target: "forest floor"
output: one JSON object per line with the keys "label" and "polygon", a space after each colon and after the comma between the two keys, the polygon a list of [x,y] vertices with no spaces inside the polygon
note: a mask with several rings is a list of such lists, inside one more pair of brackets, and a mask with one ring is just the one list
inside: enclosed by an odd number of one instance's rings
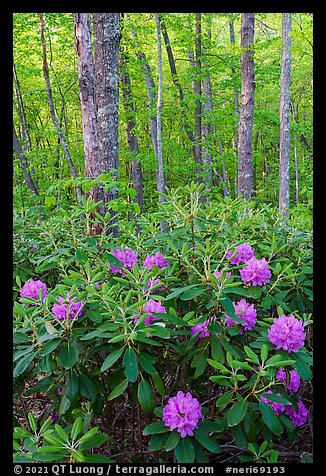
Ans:
{"label": "forest floor", "polygon": [[[152,422],[152,415],[139,414],[137,405],[131,406],[123,402],[118,406],[114,406],[117,411],[115,415],[107,418],[100,417],[96,423],[100,431],[111,436],[108,440],[95,450],[97,454],[104,454],[118,463],[156,463],[160,462],[171,463],[176,463],[173,452],[158,451],[154,452],[149,449],[148,444],[150,437],[142,435],[142,429],[148,424]],[[311,414],[308,421],[292,441],[284,435],[274,447],[279,453],[279,462],[286,463],[304,463],[302,455],[313,456],[313,436],[312,419]],[[16,420],[22,427],[29,429],[27,415],[31,411],[39,423],[48,412],[51,402],[47,394],[42,392],[27,396],[26,391],[37,383],[32,381],[26,385],[19,399],[19,403],[14,405],[14,416]],[[239,463],[239,455],[249,455],[245,449],[240,449],[234,442],[231,433],[229,440],[219,441],[222,451],[210,458],[210,463]],[[300,397],[307,406],[312,406],[312,385],[306,381],[300,392]]]}

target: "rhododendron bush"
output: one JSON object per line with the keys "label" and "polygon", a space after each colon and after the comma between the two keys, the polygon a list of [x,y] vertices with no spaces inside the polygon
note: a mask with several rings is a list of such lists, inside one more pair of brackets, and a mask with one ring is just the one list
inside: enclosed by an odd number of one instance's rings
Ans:
{"label": "rhododendron bush", "polygon": [[[15,461],[38,461],[221,462],[231,455],[233,462],[247,461],[270,462],[282,461],[281,447],[298,447],[311,422],[312,308],[312,239],[310,231],[297,229],[290,220],[286,226],[275,209],[226,198],[212,204],[199,202],[200,187],[192,184],[182,190],[170,190],[159,212],[135,219],[124,207],[117,208],[119,232],[118,239],[105,231],[97,235],[91,233],[95,207],[92,202],[85,200],[81,206],[59,211],[57,215],[31,227],[16,219],[15,261],[14,328],[14,377],[17,414],[14,435]],[[24,414],[19,403],[21,394],[38,397],[43,406],[37,416],[30,407],[27,430],[17,417]],[[164,218],[168,231],[160,233],[160,222]]]}

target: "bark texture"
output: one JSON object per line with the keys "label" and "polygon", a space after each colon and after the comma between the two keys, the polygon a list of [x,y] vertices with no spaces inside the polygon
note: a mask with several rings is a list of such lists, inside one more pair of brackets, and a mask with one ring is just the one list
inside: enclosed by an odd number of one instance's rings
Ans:
{"label": "bark texture", "polygon": [[[118,181],[118,126],[119,76],[118,59],[121,34],[119,25],[120,13],[93,13],[94,29],[94,50],[96,81],[96,101],[100,155],[100,172],[109,172],[115,181]],[[108,202],[118,197],[118,188],[114,187],[104,194],[104,202]],[[111,223],[113,223],[115,214],[111,210]],[[116,236],[118,231],[114,226],[112,235]]]}
{"label": "bark texture", "polygon": [[250,200],[252,195],[252,135],[254,107],[254,96],[255,84],[253,51],[252,47],[254,40],[254,13],[242,13],[241,36],[241,44],[243,51],[241,58],[241,91],[240,118],[238,132],[238,188],[237,193],[239,197]]}
{"label": "bark texture", "polygon": [[289,173],[290,151],[290,83],[291,61],[291,40],[290,36],[291,28],[291,13],[282,13],[282,63],[280,87],[281,88],[280,99],[280,163],[279,186],[279,211],[286,217],[288,216],[288,212],[290,201],[290,182]]}

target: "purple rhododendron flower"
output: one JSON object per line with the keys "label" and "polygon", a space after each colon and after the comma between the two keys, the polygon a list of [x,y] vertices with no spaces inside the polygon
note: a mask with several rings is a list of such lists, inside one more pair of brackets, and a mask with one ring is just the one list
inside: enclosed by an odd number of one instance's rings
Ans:
{"label": "purple rhododendron flower", "polygon": [[64,391],[64,387],[59,388],[57,390],[57,394],[59,395]]}
{"label": "purple rhododendron flower", "polygon": [[211,319],[208,319],[201,323],[198,323],[191,327],[193,328],[191,329],[192,335],[195,335],[198,331],[199,333],[197,337],[197,340],[202,339],[208,336],[209,336],[210,333],[208,329],[208,326],[211,321]]}
{"label": "purple rhododendron flower", "polygon": [[[218,285],[221,286],[221,280],[222,272],[224,271],[220,271],[217,269],[214,274],[214,275],[217,279],[218,281]],[[225,279],[227,279],[231,276],[231,272],[226,272],[225,275]]]}
{"label": "purple rhododendron flower", "polygon": [[42,302],[48,293],[48,291],[46,286],[47,285],[40,280],[33,281],[35,280],[31,279],[25,283],[20,292],[20,298],[27,297],[39,300],[39,291],[42,290],[42,294],[41,298]]}
{"label": "purple rhododendron flower", "polygon": [[[296,370],[290,370],[289,375],[290,373],[290,379],[289,384],[285,386],[285,389],[287,389],[291,395],[297,392],[300,386],[300,377]],[[286,374],[285,370],[281,367],[276,374],[276,378],[282,383],[286,383]]]}
{"label": "purple rhododendron flower", "polygon": [[59,416],[54,410],[50,412],[49,416],[51,417],[50,421],[52,424],[56,423],[59,418]]}
{"label": "purple rhododendron flower", "polygon": [[[237,251],[234,257],[230,263],[233,264],[238,265],[242,263],[247,263],[254,255],[254,251],[248,242],[244,242],[244,243],[235,247]],[[233,252],[229,252],[225,257],[229,260],[234,254],[234,250]]]}
{"label": "purple rhododendron flower", "polygon": [[[276,415],[279,415],[284,412],[285,408],[285,405],[282,404],[277,402],[273,402],[268,399],[265,397],[261,396],[260,399],[263,402],[267,403],[274,411]],[[272,390],[270,390],[264,393],[270,394],[273,394]],[[279,393],[278,393],[275,395],[281,396],[283,396]]]}
{"label": "purple rhododendron flower", "polygon": [[59,320],[67,319],[67,318],[71,320],[76,319],[81,315],[83,311],[82,306],[83,308],[83,303],[74,301],[74,299],[70,297],[70,292],[68,292],[66,298],[60,296],[56,299],[60,304],[54,304],[51,311],[55,317]]}
{"label": "purple rhododendron flower", "polygon": [[170,398],[167,404],[163,409],[163,414],[162,419],[165,425],[170,428],[171,431],[175,429],[180,433],[182,439],[188,435],[193,436],[193,430],[197,428],[199,419],[202,418],[201,406],[196,398],[192,397],[190,393],[185,394],[181,391],[179,391],[176,396]]}
{"label": "purple rhododendron flower", "polygon": [[[161,282],[159,278],[151,278],[153,279],[149,279],[147,285],[146,284],[146,289],[148,289],[158,284],[161,284]],[[161,291],[164,291],[164,285],[161,285],[161,286],[154,289],[149,292],[151,293],[157,293]]]}
{"label": "purple rhododendron flower", "polygon": [[276,346],[276,350],[281,348],[290,352],[297,352],[304,344],[305,338],[305,334],[302,322],[291,314],[288,317],[284,314],[279,317],[274,319],[274,323],[272,325],[268,330],[268,337],[271,343]]}
{"label": "purple rhododendron flower", "polygon": [[298,410],[297,412],[293,406],[288,406],[285,411],[285,413],[290,419],[295,427],[303,426],[306,422],[309,411],[302,402],[300,399],[297,404],[298,406]]}
{"label": "purple rhododendron flower", "polygon": [[[157,321],[162,319],[154,316],[151,314],[156,313],[166,313],[166,310],[164,306],[162,306],[161,301],[155,301],[151,298],[149,301],[145,303],[144,308],[144,310],[147,315],[144,322],[145,325],[148,326],[154,321]],[[136,323],[138,322],[139,318],[139,316],[135,316],[134,321]]]}
{"label": "purple rhododendron flower", "polygon": [[[112,252],[112,255],[116,258],[122,263],[122,267],[127,269],[132,272],[133,265],[134,263],[138,263],[138,259],[135,252],[131,250],[126,249],[126,250],[117,249]],[[126,276],[126,274],[122,269],[110,264],[111,271],[115,274],[119,272],[122,276]]]}
{"label": "purple rhododendron flower", "polygon": [[232,327],[235,325],[241,325],[246,330],[251,330],[255,326],[257,319],[257,313],[255,309],[253,304],[247,303],[245,299],[241,299],[238,303],[233,302],[234,309],[235,315],[241,319],[245,322],[244,324],[236,321],[227,315],[225,313],[227,327]]}
{"label": "purple rhododendron flower", "polygon": [[246,266],[240,270],[240,274],[243,282],[247,283],[251,281],[252,286],[261,286],[268,283],[272,275],[267,262],[264,258],[259,260],[253,257],[248,261],[247,260]]}
{"label": "purple rhododendron flower", "polygon": [[170,262],[166,260],[164,255],[162,253],[158,252],[153,255],[154,256],[147,255],[146,259],[144,261],[143,266],[148,268],[149,271],[152,271],[153,266],[155,266],[161,269],[168,266]]}

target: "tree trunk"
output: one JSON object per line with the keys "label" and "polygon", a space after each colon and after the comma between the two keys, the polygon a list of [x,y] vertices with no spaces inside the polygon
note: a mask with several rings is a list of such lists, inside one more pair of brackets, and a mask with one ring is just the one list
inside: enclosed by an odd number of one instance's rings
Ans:
{"label": "tree trunk", "polygon": [[[203,111],[204,115],[203,115],[201,131],[202,133],[202,159],[203,177],[203,181],[205,185],[205,189],[211,191],[212,187],[212,168],[213,164],[212,159],[212,155],[207,146],[209,142],[212,129],[210,115],[213,109],[211,88],[211,84],[209,68],[209,64],[206,60],[204,65],[206,69],[203,79],[203,94],[204,98]],[[211,40],[211,20],[209,17],[208,22],[207,36],[209,41]],[[209,200],[208,196],[205,196],[204,199]]]}
{"label": "tree trunk", "polygon": [[[43,52],[43,73],[45,81],[47,95],[51,118],[54,125],[56,129],[62,145],[65,157],[67,161],[69,168],[74,179],[76,179],[78,175],[69,152],[67,144],[62,130],[56,116],[54,106],[50,81],[48,64],[47,61],[47,50],[44,31],[44,22],[43,13],[39,13],[40,22],[41,28],[41,37]],[[76,186],[77,202],[81,205],[81,199],[82,195],[80,186]]]}
{"label": "tree trunk", "polygon": [[[141,64],[142,69],[145,82],[148,99],[148,103],[150,119],[150,126],[151,136],[155,158],[157,159],[158,152],[157,147],[157,112],[155,108],[156,102],[156,88],[153,77],[152,73],[151,68],[147,60],[146,56],[140,48],[138,48],[137,56]],[[137,39],[136,33],[132,29],[132,36]]]}
{"label": "tree trunk", "polygon": [[[79,96],[81,108],[84,152],[85,177],[90,179],[99,177],[101,160],[99,146],[97,115],[95,97],[95,71],[92,50],[91,27],[89,13],[74,13],[75,48],[78,59],[78,65],[79,87],[80,91]],[[104,200],[103,187],[98,188],[94,187],[90,192],[90,197],[95,201]],[[102,216],[105,208],[101,207],[100,212]]]}
{"label": "tree trunk", "polygon": [[[166,192],[165,188],[166,186],[164,170],[163,152],[162,141],[162,126],[161,122],[162,108],[162,96],[163,82],[162,59],[161,30],[160,23],[158,13],[155,13],[156,26],[157,30],[158,58],[158,82],[157,105],[157,167],[156,174],[157,190],[159,193],[159,202],[161,203],[166,201],[165,197],[161,195],[161,194]],[[164,232],[167,227],[166,221],[162,220],[161,223],[161,232]]]}
{"label": "tree trunk", "polygon": [[[100,157],[99,167],[101,172],[111,173],[114,181],[118,182],[118,109],[119,89],[118,91],[119,80],[118,57],[121,34],[119,25],[120,13],[93,13],[94,29],[94,48],[96,83],[96,100]],[[118,197],[118,188],[113,186],[113,189],[104,194],[104,203],[108,202]],[[115,212],[111,211],[111,223],[115,222]],[[116,236],[118,232],[117,227],[113,227],[113,235]]]}
{"label": "tree trunk", "polygon": [[196,158],[196,154],[194,145],[195,141],[194,135],[189,125],[186,115],[184,101],[184,95],[182,87],[179,81],[177,72],[173,53],[170,41],[166,27],[160,15],[161,29],[165,45],[170,68],[173,83],[177,90],[178,94],[178,98],[180,106],[181,112],[181,116],[184,128],[192,146],[191,149],[195,161]]}
{"label": "tree trunk", "polygon": [[13,129],[13,147],[18,157],[21,164],[26,185],[30,191],[32,195],[39,195],[39,193],[35,184],[30,174],[29,169],[29,165],[27,157],[25,156],[21,146],[18,139],[15,129]]}
{"label": "tree trunk", "polygon": [[20,125],[22,134],[23,144],[23,151],[32,150],[32,145],[31,140],[28,129],[26,117],[24,104],[21,92],[20,85],[17,74],[15,64],[13,64],[13,74],[17,104],[17,108],[20,121]]}
{"label": "tree trunk", "polygon": [[135,201],[139,204],[140,212],[142,211],[143,197],[143,179],[141,163],[134,156],[139,153],[138,140],[134,130],[136,126],[135,114],[136,112],[132,97],[131,83],[127,67],[128,56],[126,52],[121,50],[120,59],[120,75],[122,87],[123,99],[123,103],[126,114],[126,128],[129,150],[132,156],[131,165],[131,176],[134,188],[136,192]]}
{"label": "tree trunk", "polygon": [[280,87],[281,88],[280,99],[280,148],[279,199],[279,211],[287,219],[290,202],[290,183],[289,172],[290,150],[290,84],[291,62],[291,40],[290,36],[291,28],[291,13],[282,13],[282,63]]}
{"label": "tree trunk", "polygon": [[195,32],[196,38],[195,42],[196,46],[195,65],[196,63],[196,78],[194,82],[195,105],[195,145],[196,165],[197,163],[196,172],[197,176],[196,181],[201,184],[203,180],[201,176],[202,171],[201,167],[202,163],[202,150],[201,146],[202,132],[202,122],[201,118],[202,110],[202,105],[201,96],[202,92],[201,71],[201,13],[196,13]]}
{"label": "tree trunk", "polygon": [[253,51],[251,47],[254,41],[254,13],[242,13],[241,38],[241,44],[243,51],[241,58],[241,77],[242,87],[241,92],[240,119],[238,131],[238,188],[237,192],[239,197],[250,200],[252,195],[252,135],[254,107],[254,91],[255,87],[254,74],[254,68]]}

